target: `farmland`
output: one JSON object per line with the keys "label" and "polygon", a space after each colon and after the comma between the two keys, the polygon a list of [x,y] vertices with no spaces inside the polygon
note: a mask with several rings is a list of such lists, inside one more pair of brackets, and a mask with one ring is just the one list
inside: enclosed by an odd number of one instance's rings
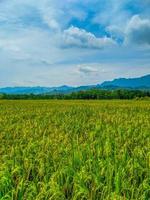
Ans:
{"label": "farmland", "polygon": [[21,100],[16,101],[0,100],[0,195],[0,199],[5,200],[67,200],[150,200],[150,101],[120,100],[100,101],[74,100],[70,101],[60,100]]}

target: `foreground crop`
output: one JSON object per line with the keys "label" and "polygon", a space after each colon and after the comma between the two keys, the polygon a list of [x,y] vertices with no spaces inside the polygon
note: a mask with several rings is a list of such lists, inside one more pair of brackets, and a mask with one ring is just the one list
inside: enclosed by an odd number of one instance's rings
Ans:
{"label": "foreground crop", "polygon": [[0,101],[0,139],[1,143],[0,150],[0,199],[37,200],[70,200],[78,200],[82,199],[87,200],[150,200],[150,103],[145,101],[57,101]]}

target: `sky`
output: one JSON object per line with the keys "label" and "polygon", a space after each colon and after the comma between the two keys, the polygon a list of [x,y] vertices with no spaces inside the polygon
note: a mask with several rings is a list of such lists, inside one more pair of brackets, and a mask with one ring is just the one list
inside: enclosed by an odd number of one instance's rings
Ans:
{"label": "sky", "polygon": [[150,74],[150,0],[59,0],[0,0],[0,87],[15,86],[53,86],[68,85],[72,86],[87,85],[101,83],[106,80],[111,80],[120,77],[136,77]]}

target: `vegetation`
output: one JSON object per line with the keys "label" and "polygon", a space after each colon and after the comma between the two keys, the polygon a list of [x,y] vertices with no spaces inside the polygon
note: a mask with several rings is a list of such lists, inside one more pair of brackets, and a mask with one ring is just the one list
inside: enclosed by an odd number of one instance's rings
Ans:
{"label": "vegetation", "polygon": [[41,94],[37,95],[33,94],[11,94],[12,95],[6,94],[2,94],[0,95],[0,99],[39,99],[126,99],[145,98],[149,98],[150,96],[150,91],[148,90],[129,90],[125,89],[113,90],[91,89],[89,90],[74,92],[67,94],[59,94],[57,91],[56,94]]}
{"label": "vegetation", "polygon": [[14,101],[0,100],[0,139],[1,143],[0,152],[0,200],[7,200],[66,200],[149,200],[150,196],[150,116],[150,101],[114,101],[56,101],[31,101]]}

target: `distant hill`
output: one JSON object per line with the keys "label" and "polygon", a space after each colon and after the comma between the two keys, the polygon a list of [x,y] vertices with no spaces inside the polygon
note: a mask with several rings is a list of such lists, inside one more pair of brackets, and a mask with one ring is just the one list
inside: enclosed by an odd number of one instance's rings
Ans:
{"label": "distant hill", "polygon": [[13,94],[39,94],[50,93],[54,93],[63,92],[61,93],[68,91],[72,89],[72,87],[66,86],[62,86],[58,87],[12,87],[0,88],[0,93]]}
{"label": "distant hill", "polygon": [[107,87],[111,86],[112,87],[127,88],[142,88],[140,89],[145,88],[150,88],[150,75],[147,75],[142,77],[136,78],[123,78],[115,79],[112,81],[108,81],[104,82],[99,86],[103,87]]}
{"label": "distant hill", "polygon": [[147,75],[142,77],[136,78],[132,78],[126,79],[128,78],[123,78],[115,79],[111,81],[106,81],[101,84],[85,86],[76,87],[72,87],[65,85],[58,87],[43,87],[37,86],[39,87],[12,87],[0,88],[0,93],[11,94],[52,94],[60,94],[58,93],[64,94],[68,93],[88,90],[94,88],[100,88],[108,90],[113,90],[121,88],[132,89],[150,89],[150,75]]}
{"label": "distant hill", "polygon": [[65,86],[55,87],[12,87],[0,88],[0,93],[9,94],[32,94],[30,93],[35,94],[60,94],[58,93],[64,94],[68,93],[81,91],[90,89],[95,87],[97,86],[87,86],[73,87],[67,86],[63,85]]}

